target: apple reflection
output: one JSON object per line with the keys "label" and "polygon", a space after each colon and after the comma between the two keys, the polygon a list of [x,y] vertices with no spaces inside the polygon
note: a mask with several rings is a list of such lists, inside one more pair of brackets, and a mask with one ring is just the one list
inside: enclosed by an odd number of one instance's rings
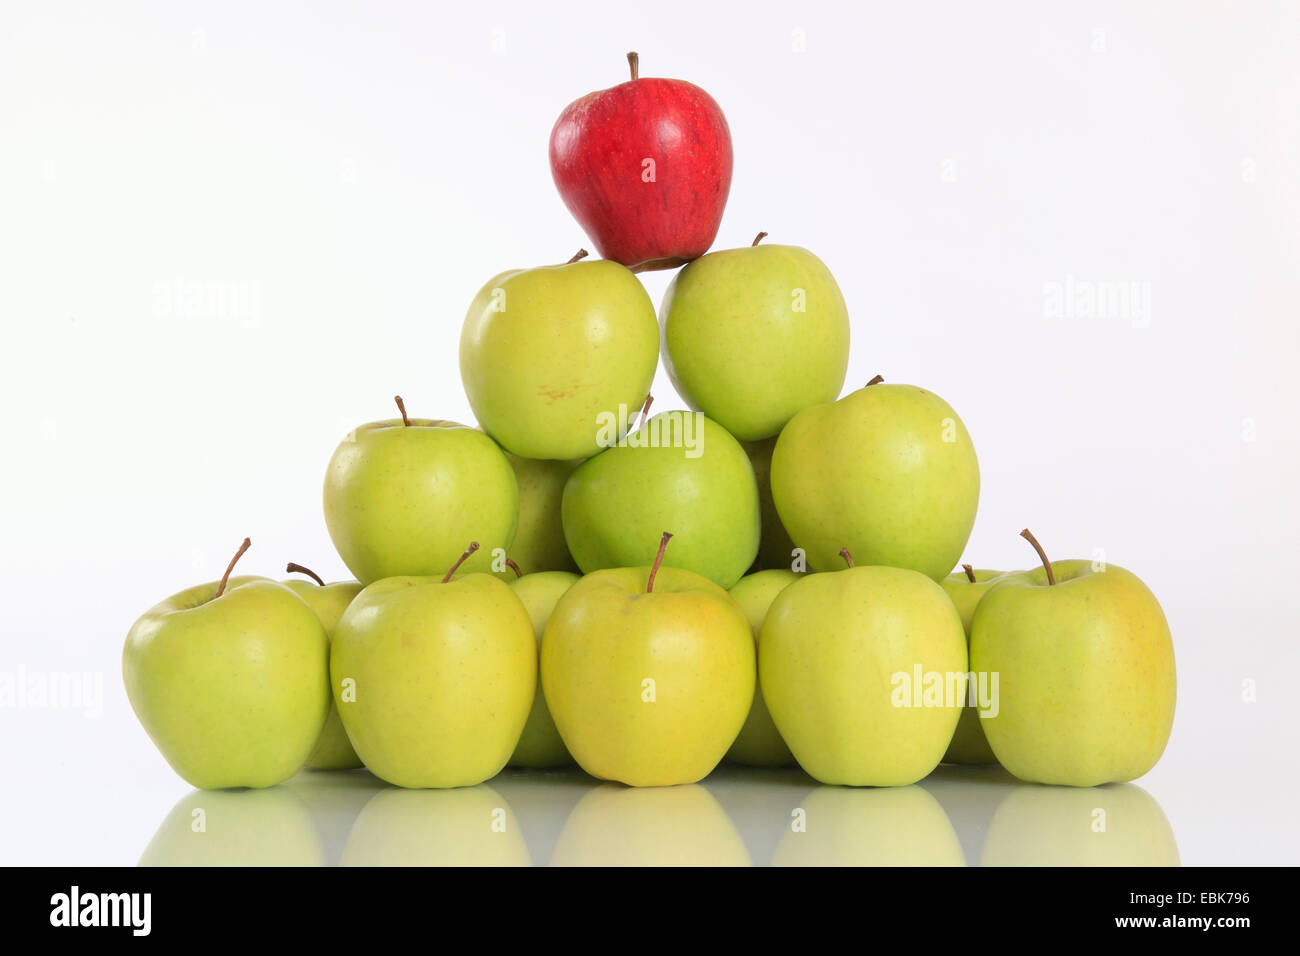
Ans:
{"label": "apple reflection", "polygon": [[981,864],[988,866],[1180,866],[1180,859],[1174,832],[1160,805],[1143,788],[1127,783],[1088,788],[1024,785],[1008,793],[997,807],[984,842]]}
{"label": "apple reflection", "polygon": [[749,866],[751,861],[746,847],[730,818],[710,792],[697,784],[655,788],[631,788],[615,783],[604,783],[590,790],[572,811],[557,842],[550,864],[557,866]]}
{"label": "apple reflection", "polygon": [[310,813],[303,801],[282,785],[266,789],[244,790],[196,790],[183,797],[165,818],[139,860],[139,866],[323,866],[327,860]]}
{"label": "apple reflection", "polygon": [[925,790],[915,785],[895,788],[857,788],[822,785],[813,790],[791,811],[784,834],[773,855],[772,866],[964,866],[965,858],[952,824],[937,800]]}
{"label": "apple reflection", "polygon": [[354,823],[363,808],[376,793],[390,786],[365,770],[303,770],[281,786],[298,796],[306,807],[319,836],[327,864],[334,866],[339,864],[343,848]]}
{"label": "apple reflection", "polygon": [[366,804],[353,825],[341,855],[342,866],[530,866],[532,861],[520,827],[509,804],[499,792],[485,785],[443,790],[387,788],[377,792]]}

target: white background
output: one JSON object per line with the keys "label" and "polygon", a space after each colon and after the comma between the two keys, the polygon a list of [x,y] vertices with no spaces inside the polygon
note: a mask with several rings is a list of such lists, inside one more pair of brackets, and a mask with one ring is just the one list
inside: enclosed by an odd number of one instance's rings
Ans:
{"label": "white background", "polygon": [[[174,590],[217,577],[242,536],[254,539],[241,570],[276,575],[289,559],[341,578],[321,517],[320,486],[332,447],[355,424],[392,415],[391,396],[401,392],[414,415],[472,420],[457,377],[457,338],[466,305],[484,280],[507,268],[563,261],[588,241],[560,203],[545,157],[550,126],[567,101],[625,79],[624,52],[639,49],[643,74],[690,78],[720,101],[734,133],[735,176],[717,247],[747,244],[756,232],[815,251],[837,275],[854,319],[849,389],[877,374],[934,389],[960,412],[976,442],[983,478],[981,509],[965,560],[1007,569],[1033,563],[1018,529],[1029,524],[1054,558],[1103,556],[1138,573],[1162,600],[1175,636],[1180,680],[1177,722],[1165,760],[1141,782],[1170,819],[1184,864],[1300,862],[1296,807],[1298,624],[1295,571],[1300,534],[1296,361],[1300,354],[1300,8],[1294,3],[699,4],[156,3],[6,3],[0,13],[0,379],[5,420],[0,563],[4,611],[0,672],[102,674],[102,714],[10,707],[0,711],[0,862],[134,863],[170,807],[188,792],[137,726],[120,684],[119,649],[132,620]],[[1050,291],[1066,283],[1124,283],[1150,297],[1149,316],[1052,317]],[[677,404],[662,370],[655,387],[657,409]],[[644,282],[657,301],[669,276],[651,273]]]}

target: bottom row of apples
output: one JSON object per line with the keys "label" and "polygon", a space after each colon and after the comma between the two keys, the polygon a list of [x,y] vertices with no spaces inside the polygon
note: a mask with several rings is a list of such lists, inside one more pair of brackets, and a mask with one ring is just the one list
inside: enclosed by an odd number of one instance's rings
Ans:
{"label": "bottom row of apples", "polygon": [[1131,780],[1149,771],[1162,754],[1172,728],[1176,691],[1173,648],[1166,617],[1149,589],[1129,571],[1088,561],[1051,562],[1026,530],[1043,563],[1038,569],[1006,574],[965,568],[940,583],[912,570],[855,564],[844,550],[845,569],[811,574],[769,569],[746,576],[728,592],[697,573],[663,564],[672,534],[665,532],[653,567],[526,574],[509,582],[485,573],[397,577],[360,585],[304,580],[230,576],[244,543],[220,581],[182,591],[142,616],[127,635],[122,667],[128,696],[144,728],[179,776],[200,789],[273,786],[301,770],[364,767],[387,782],[406,788],[472,787],[511,766],[544,768],[576,763],[591,776],[635,786],[667,786],[699,781],[723,759],[762,767],[797,764],[822,784],[901,787],[924,778],[941,762],[1000,763],[1021,780],[1081,787]]}

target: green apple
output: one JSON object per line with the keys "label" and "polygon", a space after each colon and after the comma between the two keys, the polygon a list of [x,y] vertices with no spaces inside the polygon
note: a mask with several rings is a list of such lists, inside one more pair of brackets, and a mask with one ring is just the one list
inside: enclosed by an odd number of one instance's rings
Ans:
{"label": "green apple", "polygon": [[[528,719],[509,762],[511,766],[535,768],[550,768],[570,765],[574,760],[566,749],[548,709],[540,681],[537,685]],[[553,571],[524,575],[510,585],[529,613],[539,649],[546,625],[558,601],[580,579],[577,575],[561,571]]]}
{"label": "green apple", "polygon": [[1151,769],[1163,753],[1172,728],[1176,698],[1176,674],[1172,637],[1164,614],[1154,595],[1136,575],[1115,565],[1096,566],[1085,560],[1050,562],[1027,529],[1022,533],[1039,552],[1043,567],[1004,577],[992,586],[977,606],[971,628],[972,671],[999,674],[999,695],[997,716],[984,716],[981,726],[998,761],[1016,777],[1031,782],[1086,787],[1135,779]]}
{"label": "green apple", "polygon": [[760,512],[755,474],[743,449],[722,427],[697,413],[671,411],[652,416],[622,442],[577,467],[565,487],[562,503],[563,530],[571,553],[584,573],[602,569],[647,566],[655,559],[655,544],[663,527],[676,528],[671,566],[697,572],[725,589],[734,585],[753,563],[760,539]]}
{"label": "green apple", "polygon": [[883,565],[915,570],[937,581],[949,573],[962,554],[974,522],[979,494],[979,470],[974,448],[965,427],[951,407],[937,395],[914,386],[878,384],[870,384],[836,402],[803,409],[783,430],[772,455],[771,480],[773,499],[786,529],[798,546],[806,550],[809,567],[818,571],[837,567],[839,549],[847,547],[861,565]]}
{"label": "green apple", "polygon": [[765,569],[792,569],[795,561],[794,544],[783,524],[773,502],[770,479],[771,458],[778,436],[759,441],[742,443],[754,470],[759,495],[761,536],[758,555],[759,567]]}
{"label": "green apple", "polygon": [[463,866],[486,867],[528,866],[532,864],[522,831],[509,804],[491,787],[480,785],[449,790],[406,790],[391,788],[379,791],[362,810],[352,828],[340,859],[341,866]]}
{"label": "green apple", "polygon": [[[951,574],[939,582],[957,609],[967,636],[968,648],[971,621],[977,605],[994,581],[1003,576],[1005,572],[973,569],[970,565],[963,565],[963,571]],[[997,762],[982,729],[978,706],[973,707],[969,705],[970,696],[968,691],[968,704],[964,707],[952,740],[944,757],[944,762],[983,765]],[[986,681],[985,691],[992,690]]]}
{"label": "green apple", "polygon": [[277,786],[245,792],[200,790],[190,792],[176,804],[158,828],[137,864],[142,867],[315,867],[329,864],[306,804],[290,790]]}
{"label": "green apple", "polygon": [[[773,722],[762,695],[761,688],[756,687],[750,712],[738,736],[727,753],[727,758],[734,762],[751,766],[786,766],[794,763],[794,757]],[[744,576],[730,591],[748,619],[756,645],[756,652],[762,626],[772,602],[788,586],[798,579],[799,575],[789,570],[771,569]]]}
{"label": "green apple", "polygon": [[552,866],[610,867],[615,866],[751,866],[751,859],[739,832],[715,797],[701,785],[628,789],[614,784],[605,784],[591,789],[572,811],[557,842],[551,861]]}
{"label": "green apple", "polygon": [[[346,608],[363,587],[356,581],[325,584],[321,578],[305,567],[290,562],[286,569],[287,573],[304,573],[313,579],[314,583],[296,579],[284,580],[283,584],[303,599],[316,614],[325,630],[327,639],[332,639],[334,631]],[[336,707],[331,697],[328,716],[314,748],[305,764],[307,769],[329,770],[352,769],[363,766],[347,737]]]}
{"label": "green apple", "polygon": [[641,282],[626,267],[612,261],[600,260],[505,272],[488,281],[469,307],[460,338],[460,368],[466,395],[478,421],[501,445],[518,456],[535,459],[572,459],[589,457],[600,450],[599,436],[609,417],[625,422],[626,410],[640,407],[650,388],[657,364],[659,333],[653,305]]}
{"label": "green apple", "polygon": [[688,405],[715,420],[740,440],[753,441],[775,436],[796,413],[809,406],[834,401],[844,384],[849,355],[850,321],[841,291],[827,267],[807,249],[783,245],[758,245],[761,233],[752,247],[711,252],[687,264],[671,281],[660,309],[663,361],[675,388]]}
{"label": "green apple", "polygon": [[511,548],[520,511],[515,473],[501,449],[484,432],[452,422],[409,418],[400,397],[396,398],[402,418],[359,426],[339,444],[328,466],[324,487],[324,514],[331,539],[346,566],[363,585],[398,575],[425,576],[440,575],[460,554],[468,540],[482,541],[484,548],[465,568],[466,572],[488,571],[493,552]]}
{"label": "green apple", "polygon": [[519,497],[519,514],[517,530],[510,548],[510,557],[528,574],[544,571],[576,571],[577,567],[565,542],[561,517],[561,502],[565,484],[580,461],[565,461],[526,459],[506,453],[515,473]]}
{"label": "green apple", "polygon": [[1175,835],[1161,806],[1145,791],[1132,783],[1089,789],[1057,787],[1021,786],[1006,795],[991,819],[980,862],[985,866],[1056,866],[1079,867],[1106,866],[1177,867],[1181,863]]}
{"label": "green apple", "polygon": [[951,822],[937,800],[919,786],[909,786],[884,789],[850,789],[822,785],[806,796],[801,802],[774,853],[772,866],[928,866],[961,867],[967,862]]}
{"label": "green apple", "polygon": [[349,739],[370,772],[391,783],[408,788],[470,787],[498,774],[512,754],[532,706],[537,680],[537,646],[528,612],[508,585],[488,574],[469,574],[453,580],[454,566],[443,578],[412,576],[386,578],[366,587],[351,603],[337,627],[331,649],[330,669],[335,700]]}
{"label": "green apple", "polygon": [[251,543],[245,538],[220,581],[189,588],[159,603],[135,622],[126,638],[122,659],[124,687],[139,721],[167,761],[182,778],[199,789],[272,786],[295,774],[312,751],[328,715],[328,641],[323,626],[309,605],[284,585],[256,576],[231,577],[232,569]]}
{"label": "green apple", "polygon": [[967,657],[965,636],[956,609],[937,583],[913,570],[877,566],[851,566],[844,570],[803,576],[778,594],[768,612],[759,641],[760,687],[776,726],[802,768],[821,783],[860,786],[903,786],[919,780],[936,768],[951,738],[965,697]]}
{"label": "green apple", "polygon": [[755,683],[754,640],[743,612],[728,593],[707,579],[691,571],[661,566],[668,535],[664,535],[653,567],[607,569],[587,575],[562,596],[546,625],[541,648],[541,679],[546,700],[563,741],[580,766],[591,775],[636,786],[664,786],[699,781],[718,764],[744,724],[752,702]]}

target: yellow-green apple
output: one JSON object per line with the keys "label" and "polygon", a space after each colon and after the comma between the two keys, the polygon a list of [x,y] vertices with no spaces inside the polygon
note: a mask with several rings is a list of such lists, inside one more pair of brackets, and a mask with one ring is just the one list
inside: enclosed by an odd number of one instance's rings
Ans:
{"label": "yellow-green apple", "polygon": [[[528,718],[509,763],[513,766],[536,768],[549,768],[569,765],[574,762],[556,728],[546,703],[540,680],[538,681]],[[546,625],[556,605],[565,592],[580,579],[577,575],[560,570],[523,575],[510,585],[527,610],[531,620],[540,653],[540,646]]]}
{"label": "yellow-green apple", "polygon": [[795,561],[794,544],[777,513],[772,497],[770,478],[771,457],[778,435],[756,442],[742,442],[754,471],[759,494],[761,535],[758,556],[759,567],[765,569],[792,569]]}
{"label": "yellow-green apple", "polygon": [[774,853],[772,866],[964,866],[966,861],[952,823],[937,800],[919,786],[867,790],[822,786],[812,791],[801,802]]}
{"label": "yellow-green apple", "polygon": [[284,585],[256,576],[231,577],[231,571],[250,543],[246,538],[220,581],[189,588],[161,602],[136,621],[127,635],[121,661],[126,692],[140,723],[173,769],[190,784],[204,790],[237,787],[267,788],[294,775],[312,752],[329,710],[328,665],[329,643],[321,622],[306,602]]}
{"label": "yellow-green apple", "polygon": [[[455,565],[442,578],[409,576],[387,578],[366,587],[353,601],[337,626],[331,649],[330,669],[334,696],[350,741],[370,772],[391,783],[408,788],[470,787],[495,775],[505,766],[518,740],[532,705],[537,679],[537,646],[528,612],[508,584],[489,574],[469,574],[454,579]],[[473,543],[462,558],[478,548]]]}
{"label": "yellow-green apple", "polygon": [[[967,705],[963,709],[951,742],[944,756],[944,762],[964,764],[992,764],[997,762],[982,729],[978,706],[970,706],[970,688],[968,688]],[[962,565],[963,570],[949,575],[939,582],[957,609],[967,636],[968,648],[971,622],[976,607],[993,582],[1006,572],[973,568],[969,565]],[[975,689],[978,698],[981,689],[980,680],[984,681],[983,690],[991,695],[993,686],[989,675],[976,675]]]}
{"label": "yellow-green apple", "polygon": [[587,94],[565,107],[551,132],[549,154],[552,173],[564,203],[595,244],[601,255],[636,270],[673,268],[708,251],[716,235],[731,184],[733,156],[729,128],[717,103],[701,88],[683,80],[639,77],[639,56],[634,52],[627,54],[632,78],[611,88]]}
{"label": "yellow-green apple", "polygon": [[486,282],[469,307],[460,338],[460,368],[466,395],[479,422],[501,445],[514,454],[531,459],[575,459],[589,457],[601,449],[600,436],[609,421],[626,422],[626,410],[641,407],[653,380],[658,358],[658,326],[652,302],[638,279],[626,267],[605,259],[505,272]]}
{"label": "yellow-green apple", "polygon": [[[742,729],[726,755],[733,762],[753,766],[786,766],[794,763],[794,758],[775,725],[764,701],[760,687],[756,687],[750,712]],[[799,575],[791,571],[779,569],[769,569],[745,576],[730,589],[730,593],[740,606],[749,621],[756,645],[756,652],[762,626],[772,602],[788,586],[798,579]]]}
{"label": "yellow-green apple", "polygon": [[572,811],[557,842],[551,861],[552,866],[750,866],[751,860],[742,837],[717,799],[704,786],[696,785],[630,789],[609,783],[590,789]]}
{"label": "yellow-green apple", "polygon": [[[357,581],[326,583],[311,570],[294,563],[288,563],[285,573],[301,573],[311,577],[313,584],[298,578],[281,582],[305,601],[316,614],[325,630],[327,639],[332,639],[334,631],[346,608],[363,588]],[[347,737],[336,707],[331,696],[329,712],[316,744],[305,763],[307,769],[329,770],[352,769],[363,766]]]}
{"label": "yellow-green apple", "polygon": [[740,441],[754,441],[772,437],[797,413],[807,407],[836,400],[844,383],[849,353],[850,323],[843,295],[826,265],[808,250],[794,246],[757,244],[767,234],[761,232],[751,247],[711,252],[689,263],[672,279],[660,308],[663,362],[674,386],[686,403],[718,422]]}
{"label": "yellow-green apple", "polygon": [[976,607],[971,629],[972,670],[999,674],[998,715],[983,718],[981,726],[998,761],[1016,777],[1031,782],[1086,787],[1135,779],[1151,769],[1163,753],[1172,729],[1176,698],[1176,675],[1173,643],[1166,618],[1155,596],[1135,574],[1113,564],[1099,565],[1081,560],[1050,562],[1028,529],[1022,532],[1043,560],[1040,568],[1003,577],[991,587]]}
{"label": "yellow-green apple", "polygon": [[979,495],[979,470],[974,448],[963,422],[948,404],[936,394],[914,386],[877,384],[878,379],[836,402],[804,408],[783,430],[772,454],[771,481],[774,502],[786,528],[815,571],[835,568],[839,549],[848,547],[860,564],[893,566],[917,571],[937,581],[947,575],[959,560],[973,526]]}
{"label": "yellow-green apple", "polygon": [[803,576],[783,590],[771,603],[759,640],[759,684],[775,725],[802,768],[821,783],[860,786],[903,786],[921,779],[937,766],[952,736],[964,700],[967,665],[966,643],[961,621],[951,601],[933,580],[908,569],[854,565],[846,550],[847,569]]}
{"label": "yellow-green apple", "polygon": [[510,557],[528,574],[544,571],[576,571],[577,567],[565,542],[561,517],[561,502],[565,483],[581,461],[567,461],[526,459],[507,453],[516,476],[519,498],[519,514],[517,530],[510,548]]}
{"label": "yellow-green apple", "polygon": [[699,413],[672,411],[650,417],[622,442],[578,466],[565,486],[562,503],[563,530],[571,553],[584,573],[602,569],[647,566],[654,560],[659,531],[666,526],[676,528],[670,565],[702,574],[724,589],[733,586],[753,563],[760,539],[760,511],[755,475],[743,448],[722,428]]}
{"label": "yellow-green apple", "polygon": [[400,397],[396,398],[402,418],[362,425],[339,444],[328,466],[324,487],[324,514],[331,539],[346,566],[363,586],[386,577],[440,575],[461,553],[467,540],[477,540],[485,546],[464,571],[488,571],[493,551],[512,547],[520,507],[514,471],[501,449],[481,431],[452,422],[409,418]]}
{"label": "yellow-green apple", "polygon": [[464,866],[485,867],[528,866],[532,864],[522,831],[508,802],[491,787],[480,785],[449,790],[408,790],[389,788],[376,793],[357,816],[341,856],[340,866]]}
{"label": "yellow-green apple", "polygon": [[717,766],[745,722],[753,698],[755,682],[754,641],[744,613],[728,593],[697,573],[660,565],[669,536],[664,533],[653,567],[606,569],[587,575],[564,594],[552,613],[542,639],[541,678],[546,701],[567,749],[586,772],[599,778],[639,786],[667,786],[698,781]]}

